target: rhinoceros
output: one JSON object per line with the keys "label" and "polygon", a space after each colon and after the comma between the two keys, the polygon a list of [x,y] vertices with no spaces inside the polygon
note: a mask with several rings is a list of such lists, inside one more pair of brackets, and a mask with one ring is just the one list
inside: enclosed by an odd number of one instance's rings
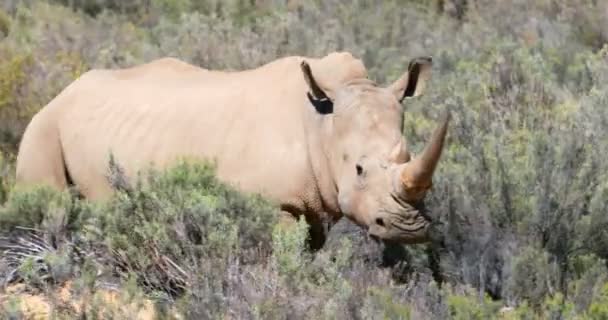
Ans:
{"label": "rhinoceros", "polygon": [[433,62],[430,57],[413,58],[402,76],[384,88],[370,80],[363,62],[347,52],[334,52],[322,57],[287,56],[252,69],[239,71],[222,71],[208,70],[170,57],[123,69],[94,69],[86,72],[68,86],[34,116],[25,131],[18,152],[16,174],[18,184],[44,184],[63,189],[73,184],[86,199],[105,200],[113,191],[107,177],[110,152],[122,167],[127,177],[133,177],[141,170],[151,165],[163,169],[178,158],[191,157],[215,161],[217,177],[243,191],[258,193],[280,206],[282,218],[295,219],[303,214],[313,230],[321,230],[322,214],[335,221],[345,216],[363,228],[375,239],[408,243],[427,242],[433,221],[426,214],[414,208],[432,186],[432,176],[441,155],[449,119],[447,111],[432,135],[428,144],[419,156],[412,157],[402,136],[404,115],[402,103],[405,99],[422,95]]}

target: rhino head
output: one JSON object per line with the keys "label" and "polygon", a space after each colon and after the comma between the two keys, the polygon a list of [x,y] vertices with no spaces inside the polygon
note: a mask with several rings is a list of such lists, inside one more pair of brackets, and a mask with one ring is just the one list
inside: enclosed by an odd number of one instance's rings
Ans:
{"label": "rhino head", "polygon": [[301,67],[310,91],[307,96],[317,110],[325,113],[324,120],[330,122],[324,136],[324,150],[337,191],[337,200],[341,213],[365,229],[373,239],[410,244],[430,241],[434,223],[422,208],[425,195],[432,186],[432,177],[441,155],[450,116],[446,113],[421,154],[413,158],[408,151],[403,132],[403,111],[402,102],[407,98],[420,96],[429,77],[432,61],[430,57],[414,58],[410,63],[408,69],[398,80],[386,87],[380,87],[367,78],[352,79],[335,86],[320,86],[307,62],[302,62]]}

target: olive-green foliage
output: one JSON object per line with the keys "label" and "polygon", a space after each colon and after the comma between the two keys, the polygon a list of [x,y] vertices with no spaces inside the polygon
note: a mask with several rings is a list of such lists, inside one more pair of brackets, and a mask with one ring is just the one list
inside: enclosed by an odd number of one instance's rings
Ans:
{"label": "olive-green foliage", "polygon": [[[0,194],[2,230],[20,225],[64,231],[113,266],[118,265],[123,275],[131,274],[141,288],[172,292],[183,290],[181,297],[164,297],[193,319],[228,314],[262,318],[306,317],[315,318],[498,318],[497,304],[514,308],[501,316],[516,319],[538,319],[580,316],[590,318],[605,318],[608,247],[608,164],[603,157],[608,151],[608,18],[606,1],[524,0],[383,1],[381,5],[367,1],[309,0],[278,1],[110,0],[8,0],[0,3],[0,151]],[[358,262],[358,246],[346,239],[338,248],[311,254],[301,247],[306,232],[270,228],[270,209],[259,200],[239,195],[216,183],[207,167],[183,165],[170,173],[155,173],[141,185],[116,179],[113,183],[121,191],[103,208],[43,190],[19,191],[9,197],[18,142],[30,117],[73,80],[89,69],[128,66],[169,55],[209,69],[247,69],[289,54],[320,56],[335,50],[346,50],[363,59],[373,80],[386,84],[400,76],[413,56],[433,55],[434,73],[424,96],[406,101],[404,133],[413,152],[420,151],[441,112],[449,108],[453,116],[447,145],[427,202],[432,214],[444,224],[443,243],[408,247],[405,283],[392,282],[391,272]],[[268,247],[254,255],[251,251],[259,242]]]}
{"label": "olive-green foliage", "polygon": [[13,163],[12,155],[7,153],[7,154],[3,153],[0,149],[0,204],[4,203],[8,196],[9,192],[12,187],[15,168]]}
{"label": "olive-green foliage", "polygon": [[90,210],[89,206],[71,197],[69,193],[65,192],[60,192],[45,186],[37,186],[21,190],[14,190],[9,196],[6,202],[0,209],[0,230],[7,232],[17,226],[32,228],[43,228],[53,232],[73,231],[78,230],[82,227],[80,219],[87,216],[87,214]]}
{"label": "olive-green foliage", "polygon": [[20,303],[21,303],[20,299],[13,297],[9,297],[1,306],[2,310],[2,314],[0,315],[0,319],[18,319],[25,318],[25,315],[23,311],[20,307]]}
{"label": "olive-green foliage", "polygon": [[593,300],[590,305],[586,316],[590,319],[608,319],[608,284],[606,284],[601,287],[601,291],[594,296]]}
{"label": "olive-green foliage", "polygon": [[24,55],[15,54],[11,49],[5,48],[0,44],[0,125],[0,150],[4,149],[15,152],[13,147],[18,141],[18,136],[14,132],[23,130],[23,124],[33,115],[29,111],[27,105],[29,97],[20,95],[20,91],[27,87],[27,73],[32,63],[32,57],[26,54]]}
{"label": "olive-green foliage", "polygon": [[7,13],[2,10],[0,10],[0,39],[6,37],[8,34],[10,30],[10,18]]}
{"label": "olive-green foliage", "polygon": [[[205,264],[213,261],[212,268],[225,269],[230,258],[239,257],[244,259],[241,263],[254,263],[259,250],[268,251],[271,240],[271,231],[277,215],[272,206],[259,196],[246,196],[236,192],[216,179],[212,165],[181,161],[168,172],[156,174],[154,172],[145,174],[140,181],[132,181],[132,186],[118,192],[96,218],[98,227],[95,233],[95,241],[106,242],[110,249],[118,254],[127,271],[143,272],[155,267],[157,259],[167,258],[173,261],[179,261],[181,266],[174,271],[180,273],[207,267]],[[145,280],[155,286],[164,286],[161,279],[154,279],[155,274],[150,274],[150,279]],[[180,277],[180,281],[189,282],[189,279],[181,279],[185,274]],[[171,267],[170,261],[166,267]]]}
{"label": "olive-green foliage", "polygon": [[305,243],[308,230],[305,219],[300,219],[295,228],[282,228],[279,226],[273,231],[273,254],[274,262],[277,266],[279,275],[287,277],[289,281],[303,280],[300,276],[307,276],[301,273],[306,269],[302,267],[307,261],[306,243]]}
{"label": "olive-green foliage", "polygon": [[500,306],[497,302],[492,302],[488,296],[484,295],[482,300],[474,295],[467,294],[457,295],[448,295],[447,301],[452,319],[458,320],[473,319],[490,319],[495,317]]}
{"label": "olive-green foliage", "polygon": [[542,303],[543,298],[549,293],[551,284],[553,279],[549,279],[553,274],[550,270],[556,266],[550,264],[548,260],[548,256],[545,252],[526,247],[517,256],[513,257],[513,275],[510,281],[511,288],[509,288],[513,295],[521,299],[529,301],[533,303]]}
{"label": "olive-green foliage", "polygon": [[[227,274],[233,264],[242,265],[261,264],[271,251],[272,232],[277,217],[276,208],[258,195],[241,194],[216,179],[214,168],[211,164],[183,160],[167,171],[142,172],[140,179],[129,181],[121,174],[119,164],[112,162],[112,181],[119,180],[123,183],[111,199],[103,203],[90,203],[76,198],[66,191],[62,192],[43,187],[14,189],[0,210],[0,225],[3,234],[14,240],[11,249],[0,241],[0,248],[5,251],[4,261],[11,268],[0,270],[4,280],[17,276],[30,285],[44,285],[46,279],[59,284],[66,279],[66,274],[80,278],[82,283],[95,283],[99,274],[127,282],[132,279],[150,294],[159,293],[161,301],[179,293],[183,296],[180,301],[191,308],[184,311],[205,318],[225,312],[221,295]],[[35,236],[11,235],[19,226],[43,231],[47,244],[41,244]]]}

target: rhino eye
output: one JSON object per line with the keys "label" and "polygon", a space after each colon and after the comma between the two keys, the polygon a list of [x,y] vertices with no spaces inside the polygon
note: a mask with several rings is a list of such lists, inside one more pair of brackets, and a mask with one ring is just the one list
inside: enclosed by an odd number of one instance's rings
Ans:
{"label": "rhino eye", "polygon": [[363,173],[363,169],[361,165],[359,164],[357,164],[356,167],[357,175],[361,176]]}

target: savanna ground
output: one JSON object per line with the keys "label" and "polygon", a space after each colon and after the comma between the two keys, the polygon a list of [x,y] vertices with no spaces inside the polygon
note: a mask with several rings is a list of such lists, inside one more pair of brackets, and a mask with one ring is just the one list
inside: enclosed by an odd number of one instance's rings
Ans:
{"label": "savanna ground", "polygon": [[[207,319],[493,319],[608,319],[608,115],[608,0],[421,1],[409,0],[370,1],[121,0],[3,0],[0,4],[0,243],[1,315],[6,319],[30,317],[25,307],[34,305],[58,318],[133,318],[141,301],[144,312],[160,318]],[[346,50],[363,59],[372,78],[383,84],[395,80],[413,56],[433,55],[434,73],[424,97],[407,102],[405,136],[418,152],[442,110],[449,109],[453,117],[447,145],[427,204],[432,214],[443,222],[443,242],[387,249],[372,243],[343,221],[335,228],[327,246],[315,254],[306,249],[306,224],[289,233],[276,226],[275,208],[257,196],[241,194],[215,180],[211,165],[185,162],[166,172],[149,172],[148,185],[126,180],[115,164],[109,176],[118,193],[108,204],[100,205],[46,189],[18,190],[13,186],[15,156],[21,134],[33,114],[69,83],[88,69],[128,66],[171,55],[206,68],[239,69],[254,67],[288,54],[322,56],[334,50]]]}

